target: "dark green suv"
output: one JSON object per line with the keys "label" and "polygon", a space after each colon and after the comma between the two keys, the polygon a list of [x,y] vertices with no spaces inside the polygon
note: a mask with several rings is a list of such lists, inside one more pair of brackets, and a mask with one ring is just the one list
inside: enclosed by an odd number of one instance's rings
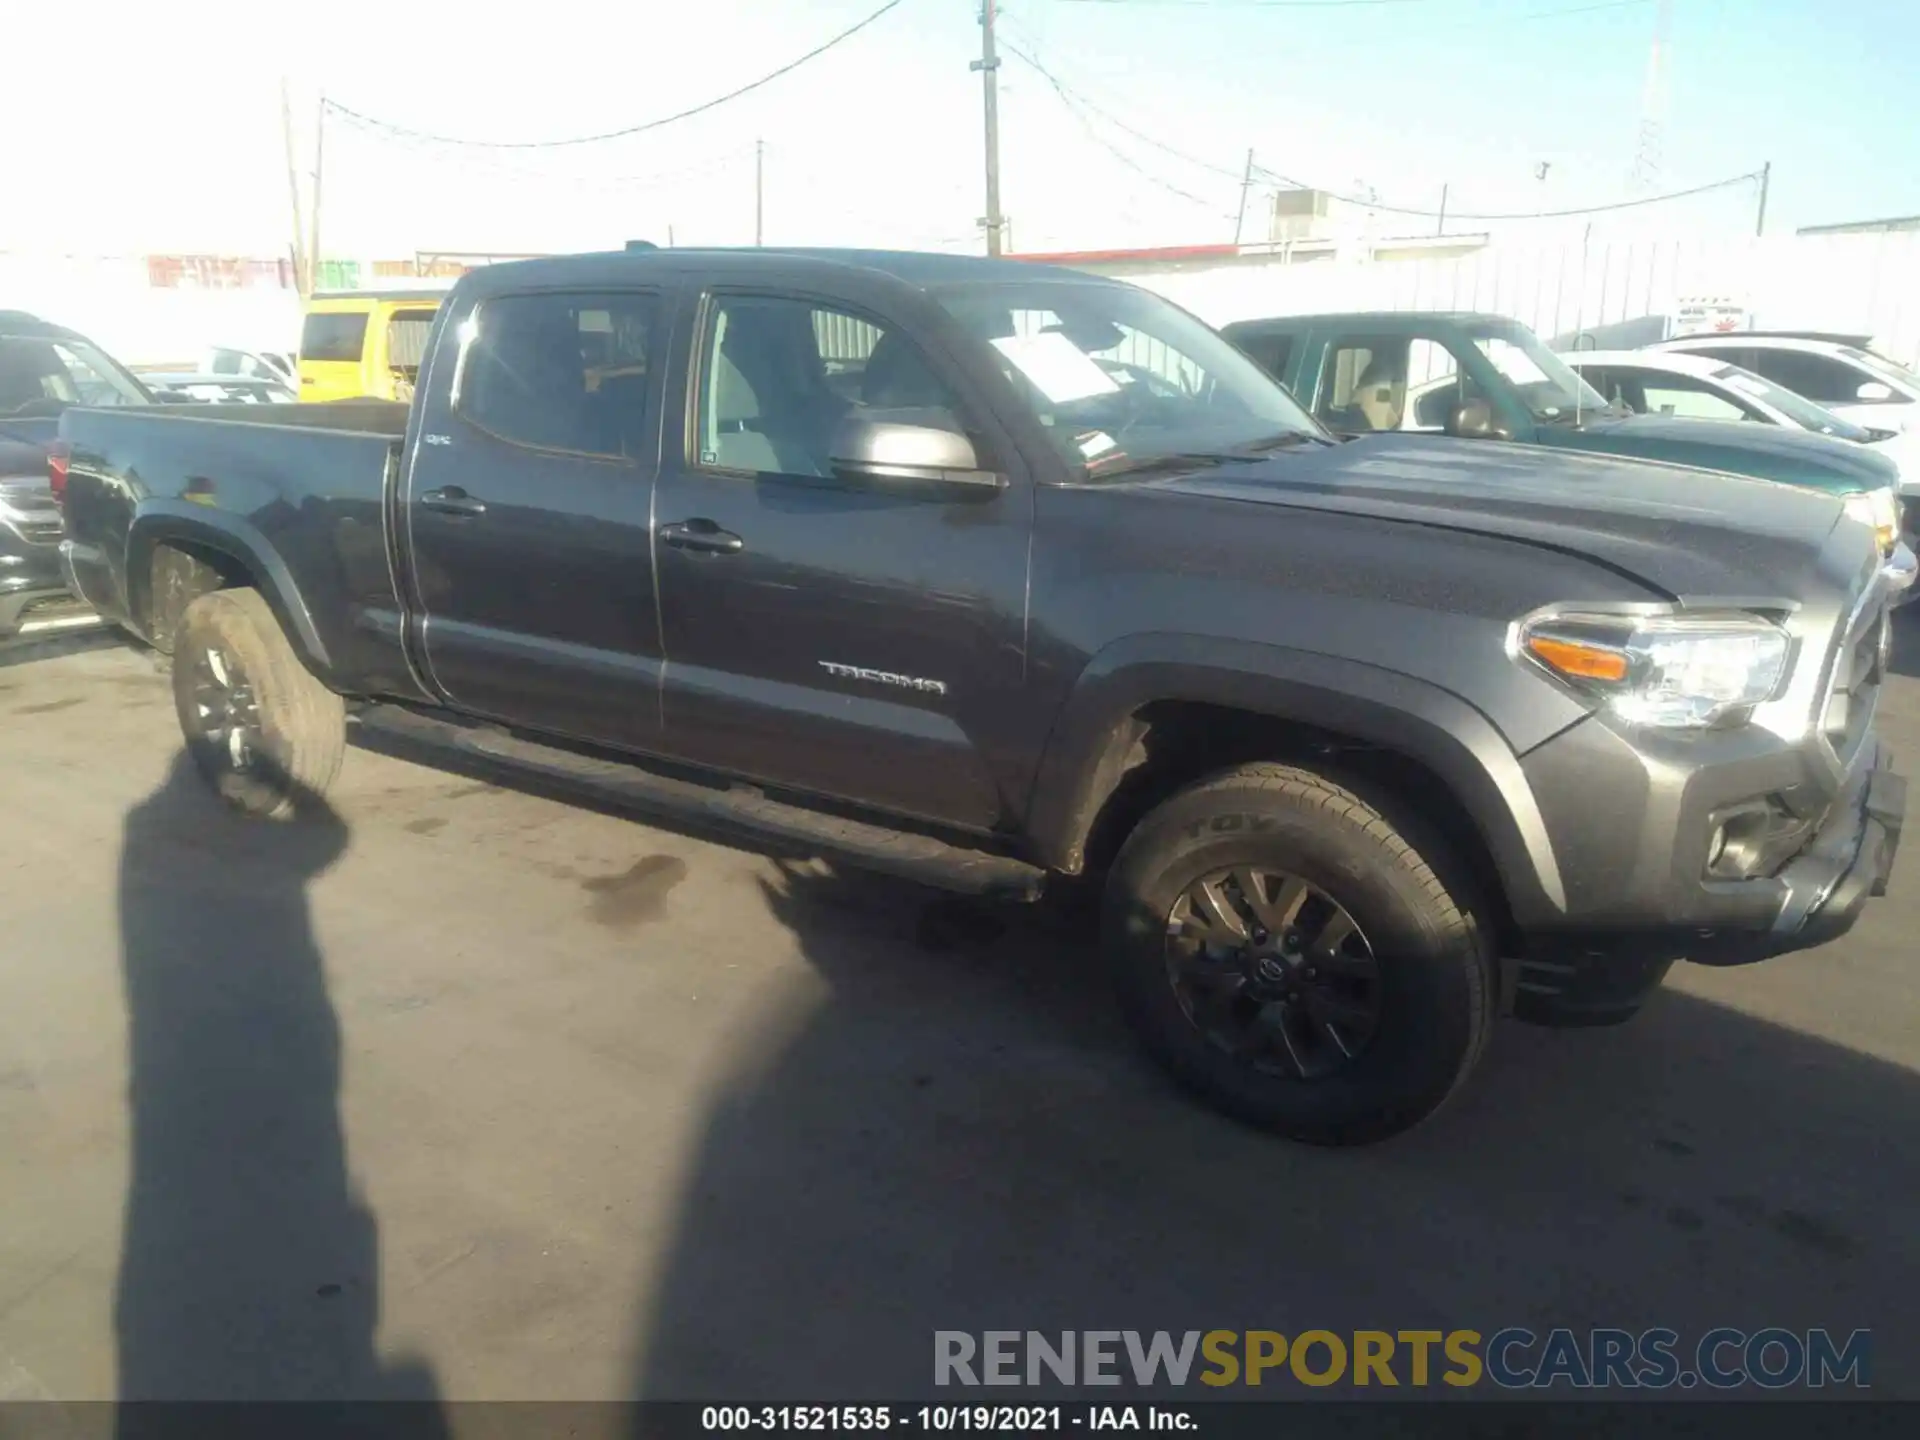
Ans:
{"label": "dark green suv", "polygon": [[1487,314],[1389,312],[1299,316],[1237,322],[1224,327],[1224,334],[1283,384],[1331,430],[1345,438],[1384,431],[1443,434],[1594,452],[1748,475],[1847,496],[1850,514],[1877,530],[1890,557],[1899,547],[1896,466],[1868,448],[1782,427],[1642,415],[1613,407],[1520,322]]}

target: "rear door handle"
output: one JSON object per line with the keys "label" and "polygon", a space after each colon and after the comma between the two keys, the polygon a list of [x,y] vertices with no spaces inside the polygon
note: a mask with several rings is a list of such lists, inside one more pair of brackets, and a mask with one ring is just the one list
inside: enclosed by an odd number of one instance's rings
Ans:
{"label": "rear door handle", "polygon": [[476,517],[484,514],[486,509],[484,502],[471,496],[461,487],[455,485],[424,492],[419,498],[424,508],[452,515]]}
{"label": "rear door handle", "polygon": [[729,554],[737,553],[745,548],[743,539],[736,534],[722,529],[713,521],[702,517],[684,522],[669,523],[660,527],[659,536],[664,543],[685,550],[704,553]]}

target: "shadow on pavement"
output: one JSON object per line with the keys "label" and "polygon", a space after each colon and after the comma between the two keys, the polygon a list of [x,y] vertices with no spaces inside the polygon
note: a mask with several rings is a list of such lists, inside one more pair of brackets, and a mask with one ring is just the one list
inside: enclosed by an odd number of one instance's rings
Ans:
{"label": "shadow on pavement", "polygon": [[[1090,949],[1031,912],[984,910],[886,880],[789,864],[765,901],[798,938],[826,993],[768,1003],[756,1027],[728,1047],[743,1058],[715,1091],[653,1292],[643,1299],[633,1393],[642,1399],[1007,1401],[1042,1391],[934,1389],[934,1330],[1477,1329],[1671,1325],[1689,1344],[1712,1326],[1873,1328],[1875,1398],[1916,1394],[1920,1251],[1906,1218],[1919,1181],[1920,1079],[1905,1070],[1671,989],[1625,1028],[1552,1032],[1505,1024],[1471,1085],[1426,1126],[1376,1148],[1333,1152],[1286,1144],[1227,1122],[1175,1095],[1124,1035]],[[1183,1392],[1187,1398],[1296,1399],[1313,1392],[1271,1377],[1263,1390]],[[1774,964],[1846,965],[1830,950]]]}
{"label": "shadow on pavement", "polygon": [[[379,1315],[377,1226],[353,1186],[339,1119],[340,1036],[308,910],[306,887],[342,854],[349,831],[325,803],[313,799],[295,822],[250,821],[223,809],[182,754],[161,786],[126,816],[119,885],[124,980],[130,1020],[132,1164],[115,1309],[120,1400],[434,1399],[436,1384],[423,1365],[384,1365],[373,1345]],[[147,1411],[123,1409],[121,1434],[140,1432]],[[432,1434],[431,1409],[417,1420]]]}

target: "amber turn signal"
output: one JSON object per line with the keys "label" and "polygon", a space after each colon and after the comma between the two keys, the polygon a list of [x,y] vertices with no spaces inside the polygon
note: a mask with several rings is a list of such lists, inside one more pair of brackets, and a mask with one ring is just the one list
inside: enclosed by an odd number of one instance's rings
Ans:
{"label": "amber turn signal", "polygon": [[1618,649],[1539,634],[1527,636],[1524,643],[1529,653],[1556,672],[1567,677],[1618,683],[1628,677],[1628,657]]}

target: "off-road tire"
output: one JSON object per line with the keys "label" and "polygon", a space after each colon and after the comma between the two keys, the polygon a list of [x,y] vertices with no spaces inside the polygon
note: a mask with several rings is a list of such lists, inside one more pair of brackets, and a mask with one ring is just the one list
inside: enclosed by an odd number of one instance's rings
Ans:
{"label": "off-road tire", "polygon": [[[1324,1145],[1356,1145],[1384,1139],[1426,1119],[1456,1090],[1477,1063],[1493,1027],[1497,996],[1485,934],[1475,920],[1472,890],[1443,846],[1414,816],[1382,814],[1396,805],[1311,770],[1263,762],[1192,785],[1148,813],[1126,841],[1110,873],[1103,901],[1102,937],[1123,1010],[1146,1047],[1184,1086],[1227,1114],[1297,1140]],[[1378,968],[1379,1017],[1371,1042],[1339,1071],[1310,1080],[1259,1070],[1209,1040],[1183,1007],[1169,978],[1166,937],[1173,904],[1201,876],[1233,864],[1263,866],[1298,876],[1346,909],[1367,937]]]}
{"label": "off-road tire", "polygon": [[[254,589],[236,588],[211,592],[195,598],[182,613],[171,666],[176,709],[190,754],[205,777],[230,805],[261,818],[285,816],[324,793],[339,771],[346,745],[344,703],[304,667],[264,598]],[[259,723],[258,756],[245,768],[237,768],[228,749],[207,739],[196,696],[196,667],[209,649],[236,663],[253,695]]]}

